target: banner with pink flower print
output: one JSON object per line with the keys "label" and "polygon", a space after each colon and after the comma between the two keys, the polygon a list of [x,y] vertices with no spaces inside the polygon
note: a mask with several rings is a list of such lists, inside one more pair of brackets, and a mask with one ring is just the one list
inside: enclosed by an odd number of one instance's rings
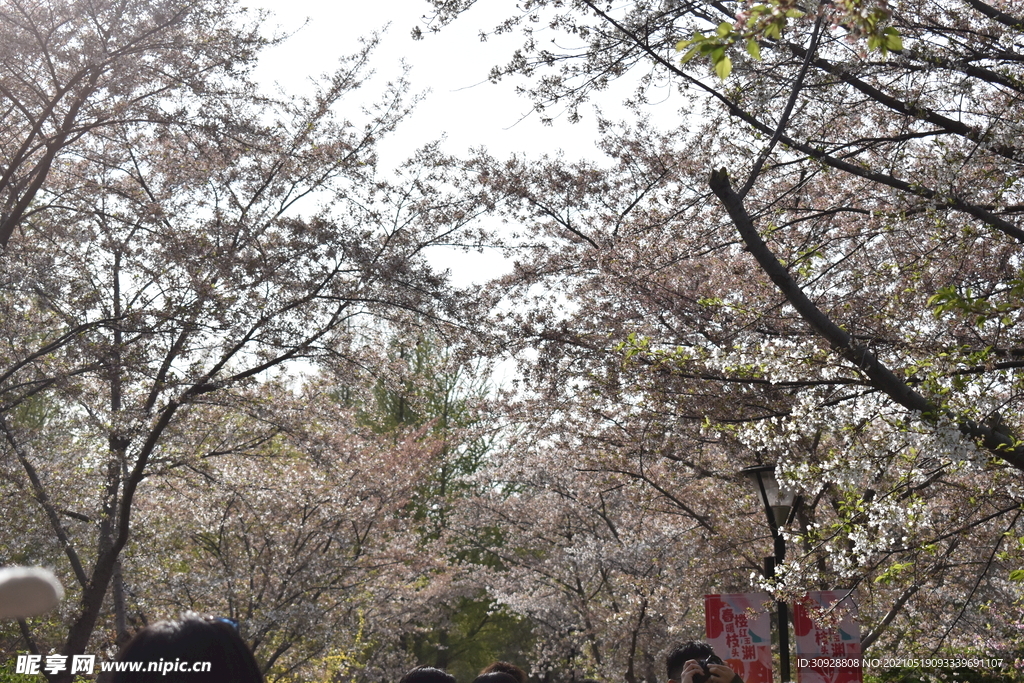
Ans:
{"label": "banner with pink flower print", "polygon": [[705,616],[707,641],[728,666],[746,683],[772,683],[771,623],[770,616],[764,606],[772,601],[767,593],[746,593],[740,594],[705,595]]}
{"label": "banner with pink flower print", "polygon": [[799,683],[862,683],[860,635],[859,626],[856,621],[856,606],[847,596],[840,600],[840,594],[835,591],[812,591],[796,603],[793,616],[797,655],[797,679]]}

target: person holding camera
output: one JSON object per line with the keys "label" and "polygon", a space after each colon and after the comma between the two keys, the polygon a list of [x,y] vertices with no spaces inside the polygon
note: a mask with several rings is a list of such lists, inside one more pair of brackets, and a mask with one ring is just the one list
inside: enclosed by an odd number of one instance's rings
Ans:
{"label": "person holding camera", "polygon": [[690,641],[671,651],[666,659],[668,683],[743,683],[742,679],[716,655],[709,644],[696,641]]}

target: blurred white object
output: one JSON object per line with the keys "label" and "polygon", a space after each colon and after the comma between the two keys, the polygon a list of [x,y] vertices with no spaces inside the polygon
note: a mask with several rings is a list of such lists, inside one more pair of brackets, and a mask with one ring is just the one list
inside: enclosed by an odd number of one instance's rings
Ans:
{"label": "blurred white object", "polygon": [[51,571],[37,567],[8,567],[0,569],[0,619],[13,619],[39,615],[55,607],[63,597],[64,593],[62,585]]}

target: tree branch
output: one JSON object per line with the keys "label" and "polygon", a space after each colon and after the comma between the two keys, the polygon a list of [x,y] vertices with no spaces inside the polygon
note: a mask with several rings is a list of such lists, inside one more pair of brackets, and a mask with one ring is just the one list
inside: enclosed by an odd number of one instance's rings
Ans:
{"label": "tree branch", "polygon": [[35,499],[43,509],[58,540],[71,566],[77,580],[82,587],[86,586],[88,579],[77,553],[60,520],[58,511],[51,501],[35,468],[16,440],[12,431],[7,422],[6,416],[0,414],[0,427],[31,483]]}
{"label": "tree branch", "polygon": [[835,323],[811,301],[760,236],[744,206],[742,200],[731,187],[727,171],[723,168],[711,173],[709,186],[724,206],[748,249],[761,267],[807,324],[819,335],[826,340],[835,352],[854,365],[868,378],[872,385],[909,410],[920,413],[924,419],[934,423],[943,416],[952,419],[962,434],[977,441],[993,455],[1024,472],[1024,447],[1010,434],[967,419],[963,419],[940,407],[919,393],[884,365],[869,348],[860,344],[848,333]]}

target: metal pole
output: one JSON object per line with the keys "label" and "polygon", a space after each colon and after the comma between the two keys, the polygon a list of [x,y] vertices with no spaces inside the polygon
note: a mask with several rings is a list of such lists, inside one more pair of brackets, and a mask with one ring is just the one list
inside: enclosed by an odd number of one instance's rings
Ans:
{"label": "metal pole", "polygon": [[[788,623],[788,605],[783,601],[777,601],[780,659],[780,675],[782,683],[786,683],[791,680]],[[774,565],[781,564],[785,558],[785,541],[781,533],[775,532],[775,554],[773,559],[772,576],[774,576]]]}
{"label": "metal pole", "polygon": [[[745,468],[742,473],[750,476],[756,483],[764,506],[765,512],[774,542],[774,555],[764,558],[766,578],[771,579],[775,578],[775,568],[784,562],[786,549],[780,526],[786,524],[789,520],[778,521],[772,508],[762,476],[768,470],[774,470],[771,466],[764,465]],[[791,679],[788,624],[789,620],[788,607],[784,601],[776,601],[780,656],[780,677],[781,683],[789,683]],[[789,506],[789,516],[791,516],[793,508]]]}

